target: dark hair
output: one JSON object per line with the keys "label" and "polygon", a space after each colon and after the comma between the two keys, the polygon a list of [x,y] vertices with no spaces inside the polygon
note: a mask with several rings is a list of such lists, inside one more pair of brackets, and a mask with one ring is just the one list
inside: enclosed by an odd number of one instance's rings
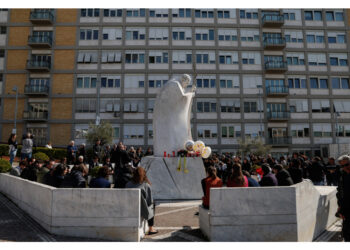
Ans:
{"label": "dark hair", "polygon": [[251,176],[249,172],[245,170],[242,170],[243,175],[244,175],[248,178],[252,177]]}
{"label": "dark hair", "polygon": [[265,175],[271,172],[270,167],[271,166],[267,163],[265,163],[261,165],[262,169],[262,170],[264,174]]}
{"label": "dark hair", "polygon": [[62,164],[60,164],[56,166],[53,171],[52,175],[55,176],[61,176],[63,175],[65,170],[66,170],[66,167]]}
{"label": "dark hair", "polygon": [[134,172],[132,179],[132,182],[137,184],[141,184],[145,182],[151,185],[151,183],[148,179],[146,175],[146,172],[144,168],[142,167],[137,167],[135,171]]}
{"label": "dark hair", "polygon": [[83,173],[87,173],[88,171],[84,164],[78,164],[80,165],[76,165],[72,168],[72,172],[75,171],[79,171]]}
{"label": "dark hair", "polygon": [[19,166],[23,165],[21,166],[27,166],[27,162],[24,160],[23,160],[19,162]]}
{"label": "dark hair", "polygon": [[239,164],[234,164],[231,171],[231,175],[230,175],[229,179],[233,181],[239,185],[241,186],[242,185],[245,183],[245,179],[242,172],[241,165]]}
{"label": "dark hair", "polygon": [[15,133],[11,133],[9,139],[10,140],[14,139],[13,138],[16,134]]}
{"label": "dark hair", "polygon": [[217,177],[216,172],[216,168],[213,166],[209,166],[207,170],[209,177],[212,177],[210,178],[215,179]]}
{"label": "dark hair", "polygon": [[283,168],[284,167],[280,164],[275,164],[273,167],[273,169],[275,169],[279,171],[281,171]]}
{"label": "dark hair", "polygon": [[102,166],[104,167],[100,167],[98,171],[98,177],[106,178],[108,176],[109,172],[109,170],[107,166]]}

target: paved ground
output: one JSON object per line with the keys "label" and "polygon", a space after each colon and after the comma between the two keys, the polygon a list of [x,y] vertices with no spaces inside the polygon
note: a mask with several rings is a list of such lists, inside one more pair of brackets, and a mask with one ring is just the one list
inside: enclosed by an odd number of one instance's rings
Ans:
{"label": "paved ground", "polygon": [[[197,214],[200,201],[157,201],[156,206],[155,227],[159,233],[154,235],[146,236],[141,242],[193,242],[208,241],[201,232],[199,228],[199,219]],[[44,241],[59,242],[95,242],[100,240],[93,239],[70,237],[51,235],[23,211],[2,194],[0,194],[0,242],[8,241],[17,242],[40,242]],[[340,220],[332,226],[316,240],[323,242],[327,241],[336,242],[342,241],[340,233],[341,227]]]}

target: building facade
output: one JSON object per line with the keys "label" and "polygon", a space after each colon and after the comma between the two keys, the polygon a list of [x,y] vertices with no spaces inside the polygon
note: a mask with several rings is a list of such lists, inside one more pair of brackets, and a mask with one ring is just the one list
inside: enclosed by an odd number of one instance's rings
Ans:
{"label": "building facade", "polygon": [[128,9],[0,9],[0,119],[1,141],[6,142],[14,126],[15,119],[16,87],[18,91],[18,102],[16,122],[18,136],[30,130],[39,146],[51,141],[54,146],[65,146],[72,139],[79,144],[85,141],[84,137],[90,123],[95,123],[97,116],[102,121],[109,121],[114,127],[114,142],[121,140],[128,145],[147,147],[152,145],[152,112],[157,91],[169,79],[185,73],[191,75],[197,87],[192,116],[193,136],[195,140],[202,140],[218,152],[237,152],[239,139],[262,137],[266,144],[272,145],[272,151],[275,155],[302,151],[308,155],[327,155],[327,145],[331,143],[350,143],[350,101],[349,70],[350,10],[342,9]]}

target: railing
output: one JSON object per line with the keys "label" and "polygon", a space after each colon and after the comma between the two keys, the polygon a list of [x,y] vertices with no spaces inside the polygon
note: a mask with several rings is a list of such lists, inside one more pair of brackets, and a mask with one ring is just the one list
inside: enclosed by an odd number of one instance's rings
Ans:
{"label": "railing", "polygon": [[47,45],[47,44],[51,46],[52,46],[52,40],[50,36],[29,36],[28,39],[28,44],[39,45]]}
{"label": "railing", "polygon": [[267,112],[267,119],[271,120],[276,119],[276,120],[289,119],[290,117],[290,112],[288,111],[269,111],[271,112]]}
{"label": "railing", "polygon": [[278,47],[284,46],[286,45],[285,38],[281,37],[282,38],[277,38],[265,37],[263,41],[264,48],[265,47],[274,46],[280,46]]}
{"label": "railing", "polygon": [[48,141],[46,137],[34,137],[34,145],[39,146],[44,146],[46,145]]}
{"label": "railing", "polygon": [[286,61],[270,61],[265,63],[265,70],[287,70],[287,65]]}
{"label": "railing", "polygon": [[41,61],[35,60],[31,59],[33,60],[27,60],[27,69],[39,70],[42,69],[46,70],[50,70],[51,66],[51,62],[47,61]]}
{"label": "railing", "polygon": [[28,111],[24,111],[23,114],[23,119],[26,120],[47,120],[48,118],[48,112],[36,112]]}
{"label": "railing", "polygon": [[266,93],[267,95],[276,94],[288,94],[289,92],[289,87],[283,86],[269,86],[267,87],[266,88]]}
{"label": "railing", "polygon": [[268,138],[267,140],[267,144],[278,145],[284,145],[291,144],[292,142],[291,137],[271,137],[273,138]]}
{"label": "railing", "polygon": [[48,11],[42,10],[35,10],[30,13],[30,20],[34,22],[48,22],[52,23],[54,21],[54,17],[51,11],[47,10]]}
{"label": "railing", "polygon": [[284,16],[280,14],[264,14],[262,18],[262,23],[265,24],[283,24],[284,22]]}
{"label": "railing", "polygon": [[34,85],[25,85],[24,92],[26,94],[45,94],[45,95],[49,94],[49,88],[48,86]]}

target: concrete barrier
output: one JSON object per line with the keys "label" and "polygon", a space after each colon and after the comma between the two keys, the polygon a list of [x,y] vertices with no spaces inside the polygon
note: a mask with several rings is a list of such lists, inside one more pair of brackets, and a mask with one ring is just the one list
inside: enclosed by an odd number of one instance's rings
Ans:
{"label": "concrete barrier", "polygon": [[247,188],[212,188],[210,192],[210,209],[199,208],[201,231],[212,241],[294,241],[311,241],[316,238],[327,228],[337,220],[335,216],[337,208],[336,191],[336,187],[326,187],[314,186],[311,182],[306,180],[301,183],[287,187],[269,187]]}
{"label": "concrete barrier", "polygon": [[93,189],[89,188],[85,189],[61,188],[59,189],[38,183],[26,180],[6,174],[0,174],[0,191],[26,212],[49,232],[58,235],[82,237],[110,240],[123,241],[139,241],[143,234],[145,225],[141,222],[140,213],[140,189]]}

